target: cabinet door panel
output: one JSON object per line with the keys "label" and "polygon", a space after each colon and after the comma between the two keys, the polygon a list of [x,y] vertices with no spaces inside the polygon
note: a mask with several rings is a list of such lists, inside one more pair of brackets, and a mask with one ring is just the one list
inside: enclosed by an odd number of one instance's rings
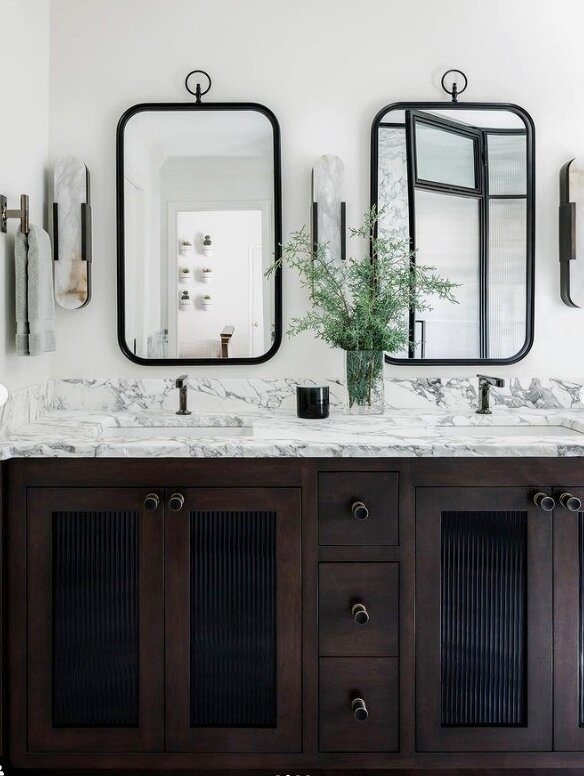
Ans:
{"label": "cabinet door panel", "polygon": [[163,745],[162,513],[148,514],[142,509],[143,489],[96,489],[30,488],[27,501],[27,685],[28,749],[32,752],[81,752],[162,751]]}
{"label": "cabinet door panel", "polygon": [[185,502],[180,512],[167,512],[165,561],[166,577],[166,744],[169,751],[299,751],[301,747],[300,491],[290,488],[184,489]]}
{"label": "cabinet door panel", "polygon": [[551,750],[551,629],[552,617],[551,584],[551,516],[531,504],[528,490],[509,488],[418,488],[416,495],[416,557],[417,603],[416,610],[417,748],[421,751],[476,751]]}
{"label": "cabinet door panel", "polygon": [[[572,512],[558,504],[554,514],[554,733],[554,749],[562,751],[584,751],[584,511]],[[584,488],[564,488],[584,503]]]}

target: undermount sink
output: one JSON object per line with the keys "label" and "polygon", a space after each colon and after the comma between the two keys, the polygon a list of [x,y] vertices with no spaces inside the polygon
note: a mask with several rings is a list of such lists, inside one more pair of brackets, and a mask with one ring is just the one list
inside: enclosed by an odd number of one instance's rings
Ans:
{"label": "undermount sink", "polygon": [[[465,426],[440,426],[432,428],[432,433],[439,437],[461,437],[484,438],[517,437],[544,438],[573,437],[580,437],[584,433],[580,431],[559,425],[492,425]],[[413,427],[404,432],[409,436],[427,436],[429,428],[425,427]]]}
{"label": "undermount sink", "polygon": [[236,426],[196,425],[190,426],[122,426],[110,427],[103,429],[102,436],[106,439],[122,439],[131,440],[189,438],[221,438],[248,437],[253,435],[253,426]]}

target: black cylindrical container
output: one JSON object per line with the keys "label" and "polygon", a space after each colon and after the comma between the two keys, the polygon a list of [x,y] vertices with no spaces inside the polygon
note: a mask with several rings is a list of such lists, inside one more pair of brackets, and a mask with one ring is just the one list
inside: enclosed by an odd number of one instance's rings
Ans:
{"label": "black cylindrical container", "polygon": [[299,418],[308,419],[323,419],[329,417],[329,386],[320,387],[308,386],[298,386],[296,390],[297,394],[297,414]]}

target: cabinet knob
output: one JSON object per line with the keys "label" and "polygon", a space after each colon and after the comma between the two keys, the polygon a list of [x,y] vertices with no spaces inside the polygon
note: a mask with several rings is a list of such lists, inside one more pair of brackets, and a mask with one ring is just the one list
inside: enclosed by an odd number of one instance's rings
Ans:
{"label": "cabinet knob", "polygon": [[560,495],[559,500],[561,505],[570,511],[575,512],[579,512],[582,508],[582,504],[581,499],[568,492],[565,492]]}
{"label": "cabinet knob", "polygon": [[354,718],[359,722],[366,721],[368,717],[369,713],[365,702],[361,697],[357,697],[352,700],[351,706]]}
{"label": "cabinet knob", "polygon": [[168,502],[168,506],[171,511],[178,512],[183,508],[184,504],[184,496],[179,493],[173,493],[170,497]]}
{"label": "cabinet knob", "polygon": [[354,620],[356,624],[360,625],[364,625],[368,622],[370,618],[367,610],[364,604],[360,603],[355,603],[352,607],[351,612]]}
{"label": "cabinet knob", "polygon": [[160,503],[160,497],[155,493],[150,493],[145,496],[144,502],[144,509],[149,512],[154,512],[157,510]]}
{"label": "cabinet knob", "polygon": [[354,501],[351,506],[351,511],[355,519],[360,520],[366,520],[369,516],[369,511],[366,505],[361,501]]}
{"label": "cabinet knob", "polygon": [[553,511],[556,505],[555,499],[551,496],[543,492],[538,492],[533,496],[533,501],[537,507],[544,511],[549,512]]}

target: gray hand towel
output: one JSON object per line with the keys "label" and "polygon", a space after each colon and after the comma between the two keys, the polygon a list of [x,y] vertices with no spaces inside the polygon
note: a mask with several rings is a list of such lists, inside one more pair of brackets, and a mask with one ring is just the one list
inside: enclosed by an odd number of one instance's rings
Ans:
{"label": "gray hand towel", "polygon": [[17,232],[15,239],[15,303],[16,325],[16,352],[20,355],[29,355],[28,295],[28,251],[27,236],[21,232]]}
{"label": "gray hand towel", "polygon": [[50,237],[44,229],[31,224],[28,236],[28,310],[29,332],[29,349],[30,355],[37,355],[41,353],[55,351],[56,347],[55,328],[55,313],[52,256]]}

